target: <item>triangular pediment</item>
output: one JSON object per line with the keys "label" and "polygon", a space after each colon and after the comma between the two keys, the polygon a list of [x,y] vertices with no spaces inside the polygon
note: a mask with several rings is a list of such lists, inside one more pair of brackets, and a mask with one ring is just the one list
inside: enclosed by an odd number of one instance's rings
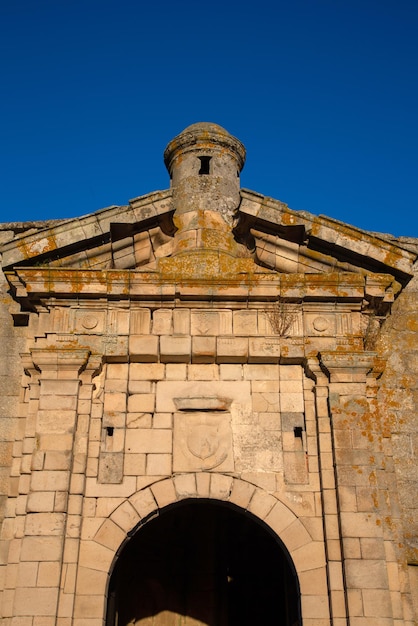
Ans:
{"label": "triangular pediment", "polygon": [[[403,285],[410,279],[416,255],[391,240],[377,234],[364,231],[330,218],[293,210],[283,203],[248,190],[241,190],[241,202],[237,212],[234,236],[239,244],[229,253],[232,257],[252,259],[255,265],[267,271],[291,274],[342,272],[390,274]],[[171,258],[176,237],[176,230],[171,189],[142,196],[121,207],[113,206],[88,215],[24,230],[11,241],[2,246],[3,269],[7,270],[17,267],[46,266],[54,268],[106,270],[111,269],[152,269],[158,266],[159,259]],[[193,263],[189,258],[189,266],[193,267]]]}
{"label": "triangular pediment", "polygon": [[7,270],[19,266],[43,266],[77,269],[132,269],[151,263],[157,255],[164,256],[164,252],[159,249],[171,241],[175,230],[172,220],[173,208],[171,198],[171,190],[152,193],[135,199],[126,206],[112,206],[81,217],[37,225],[19,233],[12,241],[2,246],[3,269]]}
{"label": "triangular pediment", "polygon": [[292,273],[318,273],[339,271],[365,273],[389,273],[403,284],[410,279],[416,255],[383,235],[367,232],[323,215],[318,216],[304,211],[294,211],[282,202],[263,196],[248,190],[241,190],[241,200],[238,223],[235,230],[236,236],[254,251],[257,262],[279,272]]}
{"label": "triangular pediment", "polygon": [[241,190],[241,200],[232,225],[216,211],[205,209],[178,216],[174,209],[172,190],[167,190],[136,198],[124,207],[110,207],[83,217],[31,227],[25,231],[23,224],[20,233],[2,247],[3,266],[14,298],[24,311],[39,310],[58,299],[70,303],[77,299],[146,300],[155,302],[164,300],[257,301],[271,302],[280,298],[290,302],[338,302],[365,309],[369,307],[384,316],[399,291],[410,279],[416,254],[389,240],[322,216],[292,210],[282,203],[247,190]]}

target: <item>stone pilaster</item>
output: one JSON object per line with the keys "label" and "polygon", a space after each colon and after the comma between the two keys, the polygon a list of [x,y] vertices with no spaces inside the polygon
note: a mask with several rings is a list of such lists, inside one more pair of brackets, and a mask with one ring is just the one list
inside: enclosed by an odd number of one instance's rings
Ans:
{"label": "stone pilaster", "polygon": [[369,382],[368,374],[372,374],[376,355],[372,353],[345,354],[330,352],[321,354],[321,365],[329,380],[330,443],[334,466],[336,516],[340,529],[346,598],[349,622],[361,626],[375,624],[381,626],[392,626],[394,617],[387,566],[384,511],[388,506],[383,503],[387,492],[385,485],[385,472],[388,461],[386,439],[390,435],[381,430],[381,424],[373,399],[374,378]]}
{"label": "stone pilaster", "polygon": [[18,489],[13,535],[11,539],[9,552],[15,555],[9,562],[10,575],[14,575],[15,591],[6,604],[2,615],[20,619],[29,615],[31,620],[42,619],[45,625],[51,626],[57,622],[60,581],[64,578],[68,582],[70,575],[66,572],[63,578],[63,565],[68,550],[66,538],[76,533],[81,520],[80,514],[74,515],[78,508],[74,496],[82,494],[84,489],[84,474],[77,470],[80,454],[79,430],[87,427],[79,415],[80,401],[79,392],[81,381],[80,375],[87,365],[89,354],[86,349],[63,348],[55,345],[33,348],[30,355],[24,355],[26,370],[30,377],[28,392],[28,413],[21,448]]}
{"label": "stone pilaster", "polygon": [[348,622],[347,608],[346,603],[341,540],[341,533],[338,512],[336,474],[335,476],[332,436],[332,428],[329,411],[329,381],[322,369],[318,360],[313,358],[308,360],[309,368],[315,378],[315,385],[314,389],[317,424],[317,438],[322,512],[327,568],[328,592],[330,616],[333,626],[347,626]]}

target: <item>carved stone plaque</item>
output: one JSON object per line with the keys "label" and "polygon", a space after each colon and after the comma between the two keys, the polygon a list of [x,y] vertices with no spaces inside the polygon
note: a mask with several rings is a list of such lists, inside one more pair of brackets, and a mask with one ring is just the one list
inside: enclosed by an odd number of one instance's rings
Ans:
{"label": "carved stone plaque", "polygon": [[219,471],[234,471],[232,448],[232,434],[229,413],[194,412],[179,412],[174,414],[174,437],[173,460],[174,471],[177,472],[215,469]]}

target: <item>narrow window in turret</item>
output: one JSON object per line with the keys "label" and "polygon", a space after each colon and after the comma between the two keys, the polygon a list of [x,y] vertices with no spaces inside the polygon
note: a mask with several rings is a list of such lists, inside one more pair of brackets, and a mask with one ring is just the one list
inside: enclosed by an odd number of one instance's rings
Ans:
{"label": "narrow window in turret", "polygon": [[201,156],[203,157],[198,157],[201,162],[201,166],[199,171],[199,175],[209,175],[210,173],[210,165],[211,157],[205,156]]}

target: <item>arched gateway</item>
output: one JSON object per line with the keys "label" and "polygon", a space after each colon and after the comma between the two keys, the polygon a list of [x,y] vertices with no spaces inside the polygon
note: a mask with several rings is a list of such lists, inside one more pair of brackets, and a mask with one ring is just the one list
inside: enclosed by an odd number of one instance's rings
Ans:
{"label": "arched gateway", "polygon": [[[91,539],[81,543],[80,561],[83,566],[83,576],[79,588],[81,606],[83,596],[91,604],[93,594],[99,599],[106,597],[104,609],[106,626],[146,625],[151,626],[192,625],[222,626],[264,623],[286,626],[298,626],[308,624],[322,606],[323,613],[327,603],[325,560],[322,542],[315,539],[296,515],[277,498],[249,482],[227,475],[203,472],[178,475],[159,481],[127,498],[110,514]],[[105,576],[97,577],[98,568]]]}
{"label": "arched gateway", "polygon": [[201,625],[216,626],[244,626],[258,624],[276,624],[284,626],[300,625],[299,588],[296,574],[285,548],[264,523],[258,521],[256,517],[231,504],[205,499],[187,499],[177,504],[164,508],[158,517],[153,516],[140,524],[122,550],[113,570],[110,582],[106,624],[110,626],[146,625],[165,626]]}

